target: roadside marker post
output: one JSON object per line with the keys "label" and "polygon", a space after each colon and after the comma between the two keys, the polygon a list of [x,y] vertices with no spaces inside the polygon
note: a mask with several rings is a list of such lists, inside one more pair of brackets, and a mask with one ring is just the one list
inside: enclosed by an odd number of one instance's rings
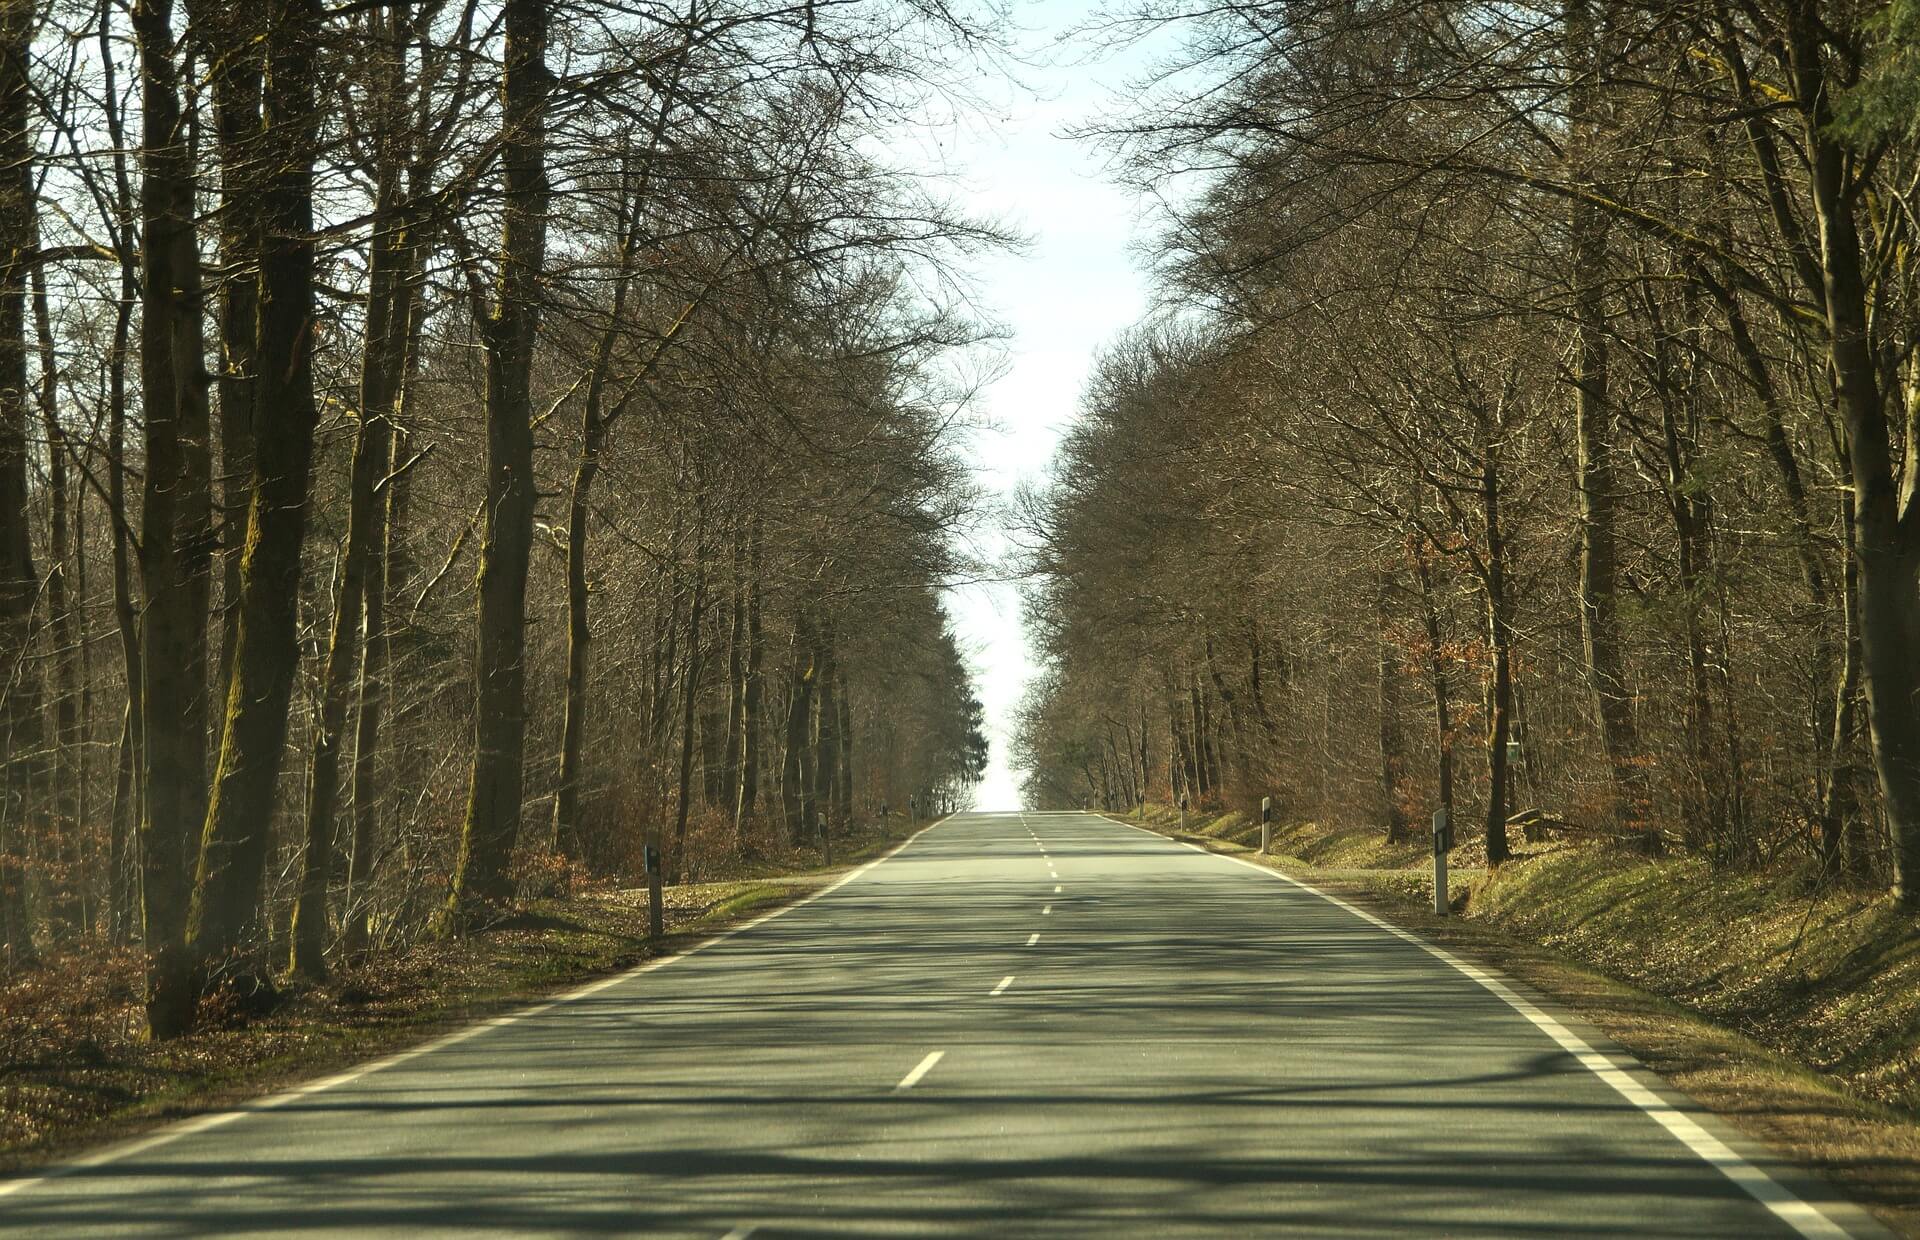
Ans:
{"label": "roadside marker post", "polygon": [[1452,829],[1448,810],[1443,807],[1435,812],[1432,819],[1432,828],[1434,859],[1434,914],[1443,918],[1449,914],[1448,879],[1448,852],[1452,846]]}
{"label": "roadside marker post", "polygon": [[1179,799],[1180,819],[1180,829],[1183,836],[1187,830],[1187,820],[1188,798],[1186,793],[1182,792]]}
{"label": "roadside marker post", "polygon": [[1260,851],[1261,855],[1269,854],[1272,813],[1270,796],[1264,796],[1261,802],[1261,834]]}

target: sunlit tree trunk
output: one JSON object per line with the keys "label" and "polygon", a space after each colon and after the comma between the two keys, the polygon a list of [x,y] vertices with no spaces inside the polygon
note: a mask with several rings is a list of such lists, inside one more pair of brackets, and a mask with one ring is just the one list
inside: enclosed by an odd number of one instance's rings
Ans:
{"label": "sunlit tree trunk", "polygon": [[545,130],[551,79],[545,60],[550,15],[547,0],[506,0],[503,10],[506,44],[501,92],[505,194],[497,304],[484,329],[487,357],[486,535],[481,554],[475,671],[477,684],[473,760],[468,804],[443,924],[453,932],[471,928],[511,900],[510,855],[517,839],[522,806],[525,735],[525,599],[536,492],[532,453],[532,368],[540,304],[549,190],[545,167]]}

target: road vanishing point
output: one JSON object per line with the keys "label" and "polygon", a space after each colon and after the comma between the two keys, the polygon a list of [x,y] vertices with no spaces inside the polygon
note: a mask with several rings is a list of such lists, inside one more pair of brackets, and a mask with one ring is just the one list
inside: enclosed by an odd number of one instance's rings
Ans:
{"label": "road vanishing point", "polygon": [[1833,1237],[1883,1234],[1825,1186],[1756,1154],[1602,1038],[1517,986],[1273,872],[1086,813],[973,813],[947,819],[818,895],[690,951],[364,1067],[232,1110],[196,1117],[85,1159],[0,1185],[0,1234],[37,1236],[374,1235],[636,1235],[736,1240],[807,1236],[1380,1236]]}

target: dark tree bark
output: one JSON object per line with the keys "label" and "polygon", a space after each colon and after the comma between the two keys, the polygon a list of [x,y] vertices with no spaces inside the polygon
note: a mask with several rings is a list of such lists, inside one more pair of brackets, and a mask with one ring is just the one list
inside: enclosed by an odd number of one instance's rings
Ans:
{"label": "dark tree bark", "polygon": [[34,755],[40,744],[37,663],[32,654],[33,616],[38,582],[33,562],[27,479],[28,447],[28,377],[27,308],[28,265],[34,252],[33,155],[29,121],[32,6],[13,3],[0,12],[0,939],[1,965],[10,967],[31,961],[35,956],[25,896]]}
{"label": "dark tree bark", "polygon": [[510,855],[517,839],[522,808],[525,731],[525,600],[536,492],[532,454],[532,366],[539,311],[549,190],[545,167],[545,132],[551,77],[545,61],[550,16],[546,0],[507,0],[504,6],[506,45],[501,97],[503,119],[502,158],[506,182],[497,304],[483,329],[487,350],[486,536],[481,555],[476,643],[476,698],[473,766],[465,823],[443,923],[452,932],[471,928],[511,901]]}
{"label": "dark tree bark", "polygon": [[1862,242],[1856,218],[1864,183],[1852,177],[1851,160],[1833,129],[1831,88],[1818,9],[1810,0],[1798,0],[1786,8],[1785,51],[1805,129],[1821,271],[1817,293],[1824,304],[1828,345],[1852,480],[1862,669],[1869,712],[1871,743],[1893,846],[1894,898],[1904,909],[1920,910],[1920,659],[1914,655],[1920,648],[1920,405],[1907,405],[1905,466],[1896,466],[1889,403],[1875,359]]}
{"label": "dark tree bark", "polygon": [[110,20],[112,0],[102,0],[98,16],[99,59],[102,75],[103,116],[114,151],[112,159],[117,214],[111,225],[120,278],[107,376],[106,497],[111,530],[113,612],[120,646],[127,701],[116,757],[115,791],[110,820],[110,933],[116,945],[132,941],[140,915],[139,847],[136,836],[144,820],[144,676],[133,583],[133,551],[127,517],[125,456],[127,399],[126,384],[133,310],[140,296],[139,257],[134,236],[136,207],[126,153],[129,148],[121,107]]}
{"label": "dark tree bark", "polygon": [[736,848],[742,843],[739,831],[739,809],[745,703],[746,633],[746,600],[749,587],[746,577],[746,547],[744,537],[736,531],[732,546],[732,570],[728,603],[727,670],[727,704],[722,762],[722,795],[734,824]]}
{"label": "dark tree bark", "polygon": [[804,616],[795,618],[795,632],[790,655],[791,667],[785,729],[781,792],[785,819],[791,842],[795,844],[810,842],[808,812],[811,799],[807,767],[815,676],[814,640]]}
{"label": "dark tree bark", "polygon": [[141,617],[143,803],[140,847],[145,941],[149,956],[147,1014],[155,1037],[174,1037],[191,1027],[196,1001],[187,938],[196,846],[207,815],[207,628],[215,537],[210,508],[209,420],[202,346],[202,294],[194,230],[194,178],[171,25],[172,0],[139,0],[132,13],[141,69],[141,401],[145,431],[139,558],[145,602]]}
{"label": "dark tree bark", "polygon": [[90,928],[89,879],[84,851],[85,725],[82,708],[85,685],[82,667],[81,604],[76,602],[67,571],[78,550],[72,535],[74,504],[68,473],[69,446],[58,406],[59,367],[43,270],[37,263],[32,272],[32,300],[39,361],[39,410],[47,447],[48,561],[44,581],[48,627],[54,646],[54,673],[51,789],[53,818],[50,840],[54,864],[48,877],[55,925],[69,934]]}
{"label": "dark tree bark", "polygon": [[1451,692],[1431,565],[1432,548],[1424,543],[1414,548],[1414,567],[1419,589],[1427,647],[1428,679],[1433,700],[1436,743],[1437,808],[1444,810],[1451,821],[1454,808],[1451,701]]}
{"label": "dark tree bark", "polygon": [[[1617,815],[1623,826],[1640,827],[1646,816],[1644,780],[1618,612],[1617,433],[1611,404],[1605,285],[1610,252],[1610,216],[1584,198],[1574,198],[1569,217],[1569,264],[1575,283],[1573,301],[1575,332],[1575,419],[1580,527],[1580,615],[1586,670],[1597,704],[1602,740],[1614,782]],[[1569,123],[1575,139],[1575,158],[1589,157],[1597,120],[1593,86],[1587,75],[1596,56],[1592,0],[1568,0],[1564,15],[1571,60],[1579,79],[1568,93]],[[1575,181],[1591,180],[1591,172],[1574,169]]]}
{"label": "dark tree bark", "polygon": [[842,667],[835,686],[834,699],[836,710],[836,764],[834,770],[835,824],[844,829],[850,824],[853,814],[853,729],[851,700],[844,668]]}
{"label": "dark tree bark", "polygon": [[812,767],[815,777],[808,787],[814,800],[823,835],[837,826],[836,777],[839,761],[839,737],[837,696],[839,673],[833,630],[829,628],[822,631],[817,644]]}
{"label": "dark tree bark", "polygon": [[1389,843],[1404,843],[1409,837],[1407,818],[1400,793],[1406,767],[1405,749],[1401,731],[1397,652],[1392,642],[1390,625],[1392,589],[1390,574],[1381,569],[1376,575],[1376,609],[1379,632],[1377,656],[1379,732],[1381,763],[1381,779]]}
{"label": "dark tree bark", "polygon": [[693,768],[695,753],[695,724],[703,662],[702,628],[706,607],[706,560],[707,556],[705,502],[702,497],[695,500],[700,511],[696,518],[694,578],[687,620],[687,652],[683,683],[676,807],[671,859],[668,870],[672,881],[677,881],[682,869],[691,805]]}
{"label": "dark tree bark", "polygon": [[1506,535],[1502,522],[1500,478],[1490,442],[1483,442],[1481,496],[1486,550],[1483,579],[1492,667],[1489,689],[1488,740],[1489,783],[1484,829],[1488,865],[1498,866],[1511,858],[1506,829],[1508,813],[1510,774],[1507,745],[1512,736],[1513,687],[1511,664],[1513,606],[1508,581]]}
{"label": "dark tree bark", "polygon": [[244,935],[260,912],[261,883],[272,836],[274,790],[284,748],[291,690],[299,662],[297,635],[301,553],[304,542],[317,411],[313,373],[316,249],[313,233],[313,172],[320,126],[316,79],[323,20],[318,0],[276,0],[267,16],[267,75],[263,98],[264,135],[278,155],[262,167],[257,190],[261,233],[258,314],[254,358],[257,365],[254,469],[240,584],[239,611],[220,754],[196,873],[190,937],[196,968],[210,975],[227,970],[242,953]]}
{"label": "dark tree bark", "polygon": [[254,164],[260,142],[263,62],[260,56],[263,5],[222,0],[188,0],[189,23],[210,72],[220,174],[220,202],[217,213],[219,244],[219,338],[221,354],[216,384],[216,423],[220,447],[221,639],[217,656],[216,701],[225,701],[238,626],[242,561],[253,478],[256,320],[258,313],[258,207],[249,200],[261,172]]}
{"label": "dark tree bark", "polygon": [[742,677],[741,751],[735,818],[736,833],[744,835],[757,810],[760,779],[764,649],[761,603],[761,526],[756,516],[749,537],[749,573],[745,590],[746,656]]}

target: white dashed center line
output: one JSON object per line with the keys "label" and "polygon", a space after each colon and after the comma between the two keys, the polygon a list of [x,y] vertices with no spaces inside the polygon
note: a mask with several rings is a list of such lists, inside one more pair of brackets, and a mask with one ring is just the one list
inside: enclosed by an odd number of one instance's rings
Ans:
{"label": "white dashed center line", "polygon": [[1050,904],[1043,906],[1042,915],[1050,915],[1052,906]]}
{"label": "white dashed center line", "polygon": [[1009,975],[1001,980],[993,989],[990,993],[991,996],[997,996],[1003,993],[1011,984],[1014,980],[1014,975]]}
{"label": "white dashed center line", "polygon": [[900,1092],[911,1088],[925,1076],[944,1056],[945,1051],[934,1051],[925,1056],[895,1087],[895,1092]]}
{"label": "white dashed center line", "polygon": [[1039,939],[1039,933],[1035,932],[1031,934],[1027,944],[1030,947],[1036,945]]}

